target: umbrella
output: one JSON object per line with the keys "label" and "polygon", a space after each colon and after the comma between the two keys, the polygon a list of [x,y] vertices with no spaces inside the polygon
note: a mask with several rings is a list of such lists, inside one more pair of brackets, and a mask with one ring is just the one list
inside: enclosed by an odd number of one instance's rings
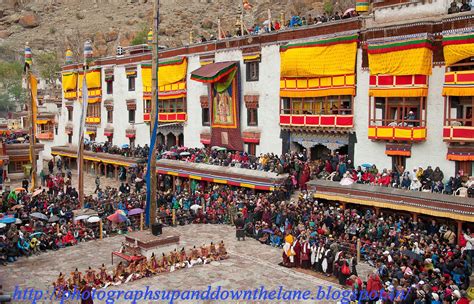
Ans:
{"label": "umbrella", "polygon": [[274,234],[273,230],[269,229],[265,229],[261,231],[264,233]]}
{"label": "umbrella", "polygon": [[89,223],[95,223],[100,221],[101,220],[100,218],[96,216],[93,216],[87,219],[88,224]]}
{"label": "umbrella", "polygon": [[400,253],[414,260],[423,261],[423,257],[419,254],[416,253],[411,250],[404,250]]}
{"label": "umbrella", "polygon": [[135,182],[141,182],[144,180],[142,178],[138,178],[138,176],[135,180]]}
{"label": "umbrella", "polygon": [[16,140],[21,141],[25,141],[25,138],[23,137],[19,137],[17,138],[16,139]]}
{"label": "umbrella", "polygon": [[93,209],[83,208],[85,209],[75,210],[73,212],[75,217],[82,216],[80,215],[96,216],[98,215],[96,211],[92,210]]}
{"label": "umbrella", "polygon": [[213,146],[212,148],[211,146],[211,150],[217,150],[221,148],[222,147],[217,146]]}
{"label": "umbrella", "polygon": [[166,151],[162,154],[164,155],[169,156],[177,156],[178,154],[172,151]]}
{"label": "umbrella", "polygon": [[188,152],[182,152],[181,151],[180,156],[187,156],[192,155]]}
{"label": "umbrella", "polygon": [[350,185],[351,185],[355,182],[351,179],[353,178],[351,178],[345,177],[347,178],[343,178],[340,182],[340,185],[345,185],[343,186]]}
{"label": "umbrella", "polygon": [[343,14],[343,16],[345,16],[349,14],[354,11],[355,11],[355,8],[350,8],[346,10]]}
{"label": "umbrella", "polygon": [[45,214],[37,212],[35,212],[30,214],[30,217],[36,218],[42,220],[48,221],[48,217]]}
{"label": "umbrella", "polygon": [[30,234],[30,236],[28,237],[32,238],[37,236],[41,236],[39,235],[43,234],[43,232],[37,232]]}
{"label": "umbrella", "polygon": [[115,213],[107,217],[108,220],[114,223],[119,223],[124,222],[128,219],[127,218],[125,214],[122,210],[117,210]]}
{"label": "umbrella", "polygon": [[3,228],[7,227],[6,226],[6,224],[4,223],[0,223],[0,229]]}
{"label": "umbrella", "polygon": [[91,216],[87,215],[80,215],[76,217],[75,216],[74,221],[76,221],[85,220],[89,218]]}
{"label": "umbrella", "polygon": [[10,209],[15,210],[19,209],[24,208],[24,205],[18,204],[14,206]]}
{"label": "umbrella", "polygon": [[226,151],[227,149],[223,147],[219,147],[219,148],[215,150],[217,151]]}
{"label": "umbrella", "polygon": [[130,147],[129,144],[123,144],[121,147],[121,148],[126,149]]}
{"label": "umbrella", "polygon": [[133,208],[135,209],[131,209],[128,213],[129,216],[134,215],[140,214],[144,212],[144,210],[140,208]]}
{"label": "umbrella", "polygon": [[17,219],[12,216],[5,216],[0,218],[0,223],[8,224],[15,223],[16,220]]}
{"label": "umbrella", "polygon": [[193,204],[190,208],[192,210],[196,213],[198,209],[202,208],[201,206],[197,204]]}
{"label": "umbrella", "polygon": [[60,220],[58,216],[57,215],[53,215],[53,217],[52,215],[48,221],[49,222],[51,223],[56,222]]}
{"label": "umbrella", "polygon": [[368,163],[365,163],[360,166],[368,168],[372,167],[372,164]]}
{"label": "umbrella", "polygon": [[43,189],[38,189],[33,192],[32,197],[34,197],[42,193],[43,191]]}
{"label": "umbrella", "polygon": [[22,220],[17,218],[15,221],[15,224],[22,224]]}
{"label": "umbrella", "polygon": [[13,191],[18,192],[27,191],[25,190],[27,189],[21,187],[17,188]]}

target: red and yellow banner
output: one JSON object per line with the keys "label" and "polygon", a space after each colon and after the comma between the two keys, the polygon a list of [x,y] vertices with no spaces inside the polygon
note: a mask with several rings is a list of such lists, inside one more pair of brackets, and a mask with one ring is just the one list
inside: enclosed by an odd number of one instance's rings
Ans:
{"label": "red and yellow banner", "polygon": [[448,31],[443,33],[443,50],[445,61],[445,65],[448,66],[452,65],[464,59],[469,58],[474,56],[474,32],[463,31],[457,32],[452,32]]}
{"label": "red and yellow banner", "polygon": [[376,97],[426,97],[428,94],[428,76],[424,75],[405,75],[401,76],[387,75],[371,75],[369,83],[370,86],[369,91],[369,96]]}
{"label": "red and yellow banner", "polygon": [[290,44],[280,47],[281,67],[281,78],[314,77],[355,74],[355,69],[358,35],[354,34],[352,35],[327,38],[309,42]]}
{"label": "red and yellow banner", "polygon": [[417,35],[393,37],[368,41],[368,49],[369,67],[371,75],[377,75],[381,74],[390,75],[431,75],[432,71],[432,43],[425,33],[424,35]]}

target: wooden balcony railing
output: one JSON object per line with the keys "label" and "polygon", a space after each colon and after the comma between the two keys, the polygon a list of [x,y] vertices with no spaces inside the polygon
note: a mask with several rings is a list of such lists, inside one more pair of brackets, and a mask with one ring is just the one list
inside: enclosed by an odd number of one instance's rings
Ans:
{"label": "wooden balcony railing", "polygon": [[[159,122],[183,122],[187,120],[187,113],[185,112],[178,112],[176,113],[159,113],[158,120],[159,118]],[[144,121],[148,123],[151,119],[151,117],[150,113],[144,113]]]}
{"label": "wooden balcony railing", "polygon": [[52,132],[43,132],[45,133],[40,133],[36,134],[36,138],[40,140],[53,140],[54,138],[54,133]]}
{"label": "wooden balcony railing", "polygon": [[474,142],[474,127],[472,126],[445,126],[443,129],[443,141],[458,142]]}
{"label": "wooden balcony railing", "polygon": [[353,115],[300,115],[284,114],[280,114],[280,125],[285,126],[298,126],[321,127],[328,127],[353,128]]}
{"label": "wooden balcony railing", "polygon": [[426,133],[427,135],[426,127],[417,127],[387,126],[369,126],[368,133],[368,138],[374,140],[385,140],[408,141],[422,141],[426,140]]}

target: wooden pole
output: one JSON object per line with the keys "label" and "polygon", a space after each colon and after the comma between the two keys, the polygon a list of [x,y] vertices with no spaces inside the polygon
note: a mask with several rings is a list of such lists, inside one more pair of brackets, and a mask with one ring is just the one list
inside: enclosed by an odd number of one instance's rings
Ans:
{"label": "wooden pole", "polygon": [[176,226],[176,209],[173,208],[172,211],[172,225],[175,226]]}
{"label": "wooden pole", "polygon": [[272,30],[272,22],[271,11],[272,10],[268,9],[268,32],[271,32]]}
{"label": "wooden pole", "polygon": [[[29,150],[31,165],[31,188],[33,192],[37,187],[36,177],[37,173],[37,164],[35,146],[35,124],[34,111],[33,107],[35,102],[34,97],[31,90],[32,90],[30,82],[31,80],[31,73],[29,64],[25,62],[25,77],[27,90],[30,98],[30,104],[28,108],[29,112],[30,125],[29,126]],[[28,47],[28,43],[26,43],[25,52]],[[27,191],[29,189],[24,189]]]}
{"label": "wooden pole", "polygon": [[56,224],[56,233],[59,234],[60,232],[60,226],[59,222],[57,223]]}
{"label": "wooden pole", "polygon": [[360,262],[360,255],[361,243],[360,239],[357,239],[357,244],[356,248],[357,252],[356,254],[357,254],[356,256],[358,265]]}
{"label": "wooden pole", "polygon": [[[155,123],[158,118],[156,114],[158,105],[158,68],[159,63],[158,44],[159,16],[159,0],[154,0],[154,4],[153,17],[154,21],[153,30],[152,61],[152,91],[151,114],[151,132],[150,137],[151,139],[157,135],[153,133],[153,127]],[[149,220],[150,226],[156,223],[156,185],[157,181],[156,176],[156,144],[152,151],[150,163],[150,200],[149,199],[150,205]]]}
{"label": "wooden pole", "polygon": [[103,223],[101,219],[99,222],[99,237],[102,241],[103,237]]}
{"label": "wooden pole", "polygon": [[218,25],[218,35],[217,39],[220,40],[221,40],[222,36],[221,35],[221,21],[219,17],[217,21]]}
{"label": "wooden pole", "polygon": [[142,212],[140,215],[140,231],[143,231],[144,217]]}
{"label": "wooden pole", "polygon": [[190,31],[189,34],[189,44],[192,45],[193,43],[194,38],[193,35],[193,31]]}

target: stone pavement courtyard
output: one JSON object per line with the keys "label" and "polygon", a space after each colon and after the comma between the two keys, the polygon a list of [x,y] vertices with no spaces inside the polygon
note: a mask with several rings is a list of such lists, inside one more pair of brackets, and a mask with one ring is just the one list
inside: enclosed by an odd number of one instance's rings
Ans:
{"label": "stone pavement courtyard", "polygon": [[[181,238],[180,245],[187,248],[224,240],[229,254],[229,259],[224,261],[177,271],[139,280],[112,288],[115,289],[127,290],[144,289],[148,286],[155,290],[191,289],[204,290],[210,285],[214,288],[220,286],[225,289],[254,290],[263,285],[268,290],[282,286],[286,289],[295,289],[317,291],[318,286],[338,285],[332,277],[329,281],[324,277],[282,267],[277,264],[281,261],[281,249],[263,245],[253,239],[238,242],[235,238],[234,228],[226,225],[216,225],[204,224],[163,228],[168,233],[179,234]],[[16,284],[21,288],[33,287],[45,289],[50,288],[60,272],[68,274],[77,267],[84,273],[89,266],[97,270],[103,262],[111,272],[114,266],[111,265],[111,252],[119,249],[123,236],[116,236],[100,240],[82,243],[76,246],[48,252],[27,258],[22,258],[15,263],[0,267],[0,282],[3,286],[4,293],[14,291]],[[362,263],[358,268],[362,278],[366,278],[366,273],[371,269]],[[219,303],[214,301],[201,302],[192,301],[192,303]],[[131,303],[123,300],[116,303]],[[116,265],[118,258],[114,258],[114,265]],[[141,301],[138,303],[146,303],[149,301]],[[328,304],[336,301],[327,301]]]}

